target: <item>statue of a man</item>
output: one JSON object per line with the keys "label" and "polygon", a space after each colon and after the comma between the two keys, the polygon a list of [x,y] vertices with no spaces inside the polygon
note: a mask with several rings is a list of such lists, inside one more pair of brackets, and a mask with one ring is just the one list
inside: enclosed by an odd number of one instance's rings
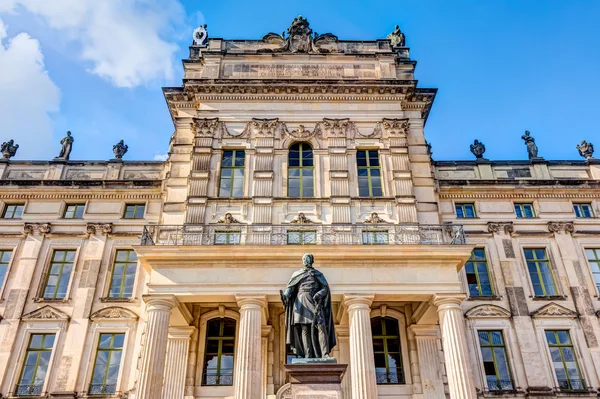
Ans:
{"label": "statue of a man", "polygon": [[387,39],[389,39],[392,47],[404,47],[405,45],[405,37],[404,33],[402,33],[398,25],[396,25],[394,31],[387,36]]}
{"label": "statue of a man", "polygon": [[62,158],[66,160],[68,160],[71,152],[72,150],[72,145],[74,141],[74,139],[71,135],[71,131],[67,131],[65,136],[62,140],[61,138],[60,144],[62,145],[58,158]]}
{"label": "statue of a man", "polygon": [[302,258],[304,267],[293,274],[286,287],[285,291],[280,291],[286,314],[286,343],[290,345],[296,355],[306,358],[327,358],[336,344],[330,292],[328,284],[323,274],[317,270],[313,268],[314,258],[312,254],[304,254]]}
{"label": "statue of a man", "polygon": [[538,157],[538,148],[536,144],[535,143],[535,139],[531,136],[529,131],[525,131],[524,136],[523,134],[521,138],[524,140],[527,147],[528,155],[530,160]]}

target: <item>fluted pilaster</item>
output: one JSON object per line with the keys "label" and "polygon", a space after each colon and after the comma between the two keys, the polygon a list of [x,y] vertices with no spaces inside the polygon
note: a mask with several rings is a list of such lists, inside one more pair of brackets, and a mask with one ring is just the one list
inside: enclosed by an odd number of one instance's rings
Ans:
{"label": "fluted pilaster", "polygon": [[234,395],[235,399],[252,399],[259,398],[263,395],[262,382],[261,331],[264,309],[267,305],[266,295],[236,295],[236,299],[240,309],[240,322],[235,362],[234,381]]}
{"label": "fluted pilaster", "polygon": [[166,362],[164,383],[163,390],[163,399],[183,399],[185,391],[185,381],[189,348],[191,336],[195,332],[195,327],[171,327],[168,334],[168,338]]}
{"label": "fluted pilaster", "polygon": [[165,358],[167,348],[170,314],[172,309],[176,303],[174,296],[164,295],[157,296],[151,295],[146,295],[143,298],[146,303],[147,322],[146,331],[146,341],[143,349],[142,364],[138,387],[137,397],[141,399],[160,399],[161,395],[165,368]]}
{"label": "fluted pilaster", "polygon": [[372,337],[370,317],[370,307],[375,295],[344,295],[344,303],[349,314],[349,338],[352,399],[377,399],[377,389]]}
{"label": "fluted pilaster", "polygon": [[476,399],[477,397],[470,364],[466,342],[464,319],[461,308],[461,303],[465,295],[436,295],[433,304],[437,306],[440,322],[445,362],[451,399]]}
{"label": "fluted pilaster", "polygon": [[420,379],[421,377],[423,399],[445,399],[443,380],[440,365],[440,360],[438,355],[437,334],[437,326],[432,326],[426,325],[422,326],[418,325],[413,325],[409,327],[414,337],[416,343],[418,356]]}

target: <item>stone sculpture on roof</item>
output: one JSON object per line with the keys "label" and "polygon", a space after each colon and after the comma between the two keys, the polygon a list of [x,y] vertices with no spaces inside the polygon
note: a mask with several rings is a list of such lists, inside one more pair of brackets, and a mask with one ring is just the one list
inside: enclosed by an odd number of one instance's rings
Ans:
{"label": "stone sculpture on roof", "polygon": [[593,158],[594,147],[592,143],[590,141],[589,143],[584,140],[582,140],[581,144],[577,145],[576,147],[579,152],[580,156],[584,157],[587,161]]}
{"label": "stone sculpture on roof", "polygon": [[475,139],[473,144],[470,145],[470,151],[475,155],[476,159],[483,159],[483,154],[484,154],[486,150],[485,145],[481,142],[479,140]]}
{"label": "stone sculpture on roof", "polygon": [[[338,42],[337,36],[327,33],[320,35],[312,30],[307,19],[299,15],[286,30],[281,35],[271,32],[264,36],[262,40],[267,43],[279,45],[277,49],[262,49],[263,52],[271,52],[312,53],[321,53],[336,52],[337,50],[330,48],[326,48],[323,46],[334,44]],[[288,36],[286,38],[286,31]]]}
{"label": "stone sculpture on roof", "polygon": [[113,146],[113,152],[115,156],[115,159],[122,159],[122,158],[128,150],[128,145],[124,144],[124,140],[120,140],[118,143]]}
{"label": "stone sculpture on roof", "polygon": [[405,37],[404,33],[402,33],[399,27],[399,25],[396,25],[394,31],[387,36],[387,39],[390,40],[392,47],[404,47],[405,45]]}
{"label": "stone sculpture on roof", "polygon": [[530,160],[536,158],[538,158],[538,148],[536,144],[535,143],[535,139],[531,136],[529,131],[525,131],[524,136],[523,134],[521,138],[524,140],[527,147],[528,155]]}
{"label": "stone sculpture on roof", "polygon": [[195,29],[193,33],[193,45],[198,46],[206,46],[208,43],[208,37],[207,26],[208,25],[204,24]]}
{"label": "stone sculpture on roof", "polygon": [[16,152],[19,147],[19,145],[18,144],[14,144],[14,140],[10,139],[8,142],[4,142],[0,147],[0,151],[2,154],[4,159],[8,159],[15,156]]}
{"label": "stone sculpture on roof", "polygon": [[57,158],[58,159],[60,159],[69,160],[70,154],[72,150],[74,139],[71,135],[71,131],[67,131],[65,137],[60,141],[61,147],[61,149]]}

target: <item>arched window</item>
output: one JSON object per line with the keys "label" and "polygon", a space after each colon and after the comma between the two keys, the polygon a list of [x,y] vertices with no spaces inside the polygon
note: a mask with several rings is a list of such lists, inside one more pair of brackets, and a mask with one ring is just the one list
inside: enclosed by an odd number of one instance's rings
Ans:
{"label": "arched window", "polygon": [[373,340],[373,346],[375,361],[377,384],[405,384],[405,378],[403,368],[401,347],[400,346],[400,335],[397,320],[389,317],[376,317],[371,319],[371,324]]}
{"label": "arched window", "polygon": [[212,386],[216,385],[221,386],[228,386],[233,385],[234,355],[236,326],[236,321],[229,318],[216,318],[208,321],[206,329],[206,346],[204,358],[203,375],[202,385],[207,385]]}
{"label": "arched window", "polygon": [[288,163],[288,197],[314,197],[314,161],[312,148],[309,143],[303,142],[292,144],[289,150]]}

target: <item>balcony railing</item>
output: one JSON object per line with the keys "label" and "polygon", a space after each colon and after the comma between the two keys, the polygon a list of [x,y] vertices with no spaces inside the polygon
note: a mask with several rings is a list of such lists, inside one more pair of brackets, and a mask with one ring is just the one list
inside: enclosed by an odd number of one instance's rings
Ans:
{"label": "balcony railing", "polygon": [[465,244],[465,237],[462,225],[424,225],[420,224],[394,225],[389,224],[321,225],[294,224],[282,225],[266,225],[219,224],[215,225],[148,225],[144,227],[141,245],[160,245],[183,246],[214,245],[367,245],[456,245]]}

